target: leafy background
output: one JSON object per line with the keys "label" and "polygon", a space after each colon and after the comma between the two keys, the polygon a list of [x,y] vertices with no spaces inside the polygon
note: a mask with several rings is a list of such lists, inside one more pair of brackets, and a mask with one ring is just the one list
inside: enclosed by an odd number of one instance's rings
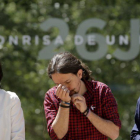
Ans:
{"label": "leafy background", "polygon": [[[59,18],[64,20],[67,24],[69,28],[69,34],[63,45],[58,47],[57,51],[62,50],[69,51],[85,62],[93,72],[93,77],[97,80],[105,83],[109,85],[118,103],[118,107],[120,118],[122,122],[122,126],[118,140],[126,140],[130,139],[130,133],[134,123],[134,118],[136,103],[140,93],[140,53],[134,60],[128,61],[121,61],[113,57],[112,54],[116,48],[129,48],[129,45],[119,45],[118,41],[118,37],[120,34],[125,35],[130,35],[130,19],[140,19],[140,5],[139,1],[135,0],[132,1],[128,0],[123,1],[119,0],[113,0],[115,1],[107,0],[103,1],[99,0],[94,1],[88,0],[63,1],[61,0],[32,0],[28,1],[26,0],[22,1],[12,0],[1,0],[0,9],[0,35],[5,37],[5,43],[0,45],[0,59],[3,66],[4,76],[2,83],[4,89],[16,92],[21,101],[26,123],[26,140],[50,140],[46,128],[46,122],[43,107],[44,96],[46,91],[53,86],[53,82],[47,76],[46,70],[49,60],[38,60],[38,53],[43,48],[42,39],[43,35],[50,35],[51,39],[55,38],[60,33],[55,27],[45,32],[40,29],[40,24],[47,19],[52,18]],[[87,33],[95,32],[104,35],[115,35],[116,41],[114,45],[108,47],[108,51],[105,57],[97,61],[88,61],[81,58],[75,49],[74,40],[74,36],[80,23],[89,18],[98,18],[103,20],[107,23],[103,30],[89,29]],[[14,44],[10,45],[8,41],[9,34],[13,36],[17,35],[19,38],[18,46]],[[27,35],[31,36],[31,45],[23,45],[22,40],[22,35]],[[40,40],[39,44],[35,46],[35,35],[39,36]],[[86,45],[87,49],[92,51],[93,47]]]}

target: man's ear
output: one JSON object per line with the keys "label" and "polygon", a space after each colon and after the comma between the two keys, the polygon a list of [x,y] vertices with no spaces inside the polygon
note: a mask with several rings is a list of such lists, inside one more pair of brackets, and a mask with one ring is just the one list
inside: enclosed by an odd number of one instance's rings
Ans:
{"label": "man's ear", "polygon": [[77,76],[81,79],[82,79],[82,75],[83,71],[82,69],[79,69],[77,73]]}

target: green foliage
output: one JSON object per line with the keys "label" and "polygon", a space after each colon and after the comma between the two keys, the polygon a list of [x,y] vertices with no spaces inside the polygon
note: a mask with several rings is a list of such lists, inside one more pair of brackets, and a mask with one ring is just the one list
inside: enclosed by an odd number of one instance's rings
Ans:
{"label": "green foliage", "polygon": [[[122,122],[122,126],[118,140],[128,140],[130,136],[130,132],[134,123],[134,116],[136,103],[140,93],[140,55],[132,61],[121,61],[116,59],[112,55],[116,48],[124,49],[125,47],[130,48],[124,45],[120,46],[117,39],[120,34],[130,34],[130,19],[134,18],[139,19],[140,17],[139,1],[129,1],[131,0],[123,1],[117,0],[113,1],[109,0],[103,1],[98,0],[98,1],[85,0],[77,1],[68,1],[66,2],[61,0],[57,1],[53,0],[34,0],[26,1],[28,0],[20,1],[2,0],[0,6],[0,35],[5,36],[5,43],[0,46],[0,58],[3,66],[4,76],[2,83],[4,89],[13,91],[17,93],[21,100],[26,122],[26,140],[41,140],[43,139],[50,140],[46,128],[46,122],[43,108],[43,104],[45,93],[49,88],[53,86],[53,82],[48,78],[46,70],[49,60],[38,60],[38,52],[43,48],[42,41],[43,35],[50,35],[53,40],[59,33],[57,29],[53,28],[45,32],[40,29],[40,24],[47,19],[53,17],[62,19],[69,25],[69,34],[63,45],[59,47],[57,51],[64,50],[69,51],[81,59],[75,48],[74,41],[74,36],[79,24],[85,20],[91,18],[98,18],[106,21],[106,27],[102,30],[92,28],[87,31],[87,34],[95,32],[104,35],[116,35],[116,43],[112,46],[108,46],[108,58],[107,56],[97,61],[89,61],[83,60],[93,72],[93,77],[97,80],[104,82],[110,86],[118,103],[118,108],[120,116]],[[31,45],[22,45],[22,35],[31,35]],[[8,43],[8,35],[18,36],[19,41],[18,45]],[[40,40],[39,44],[35,46],[35,35],[39,36]],[[94,51],[94,49],[90,46],[86,46],[87,50]]]}

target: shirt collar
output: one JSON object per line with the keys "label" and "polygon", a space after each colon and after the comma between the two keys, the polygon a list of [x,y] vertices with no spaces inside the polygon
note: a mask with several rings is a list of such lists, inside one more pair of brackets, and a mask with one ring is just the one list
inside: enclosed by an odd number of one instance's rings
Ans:
{"label": "shirt collar", "polygon": [[86,93],[83,95],[86,99],[86,101],[88,101],[92,99],[93,100],[94,93],[93,86],[93,81],[89,81],[83,80],[83,82],[84,82],[87,89]]}

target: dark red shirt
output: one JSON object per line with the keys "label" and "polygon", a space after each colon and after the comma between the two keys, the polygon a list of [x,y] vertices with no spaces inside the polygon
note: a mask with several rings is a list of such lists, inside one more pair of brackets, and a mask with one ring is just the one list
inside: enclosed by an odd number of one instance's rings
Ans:
{"label": "dark red shirt", "polygon": [[[112,121],[113,123],[121,128],[121,121],[120,121],[118,112],[117,108],[117,104],[115,99],[109,87],[103,83],[96,81],[84,81],[87,88],[87,92],[83,95],[85,97],[87,106],[91,109],[90,110],[102,118]],[[107,136],[104,135],[100,133],[88,119],[88,118],[83,115],[79,110],[77,110],[75,106],[71,103],[68,132],[67,133],[62,140],[108,140]],[[56,96],[56,88],[58,87],[54,87],[47,91],[47,92],[45,96],[44,105],[45,114],[47,122],[47,128],[50,136],[52,140],[58,140],[57,136],[56,135],[51,126],[51,125],[57,114],[58,108],[59,108],[59,104],[61,100]]]}

